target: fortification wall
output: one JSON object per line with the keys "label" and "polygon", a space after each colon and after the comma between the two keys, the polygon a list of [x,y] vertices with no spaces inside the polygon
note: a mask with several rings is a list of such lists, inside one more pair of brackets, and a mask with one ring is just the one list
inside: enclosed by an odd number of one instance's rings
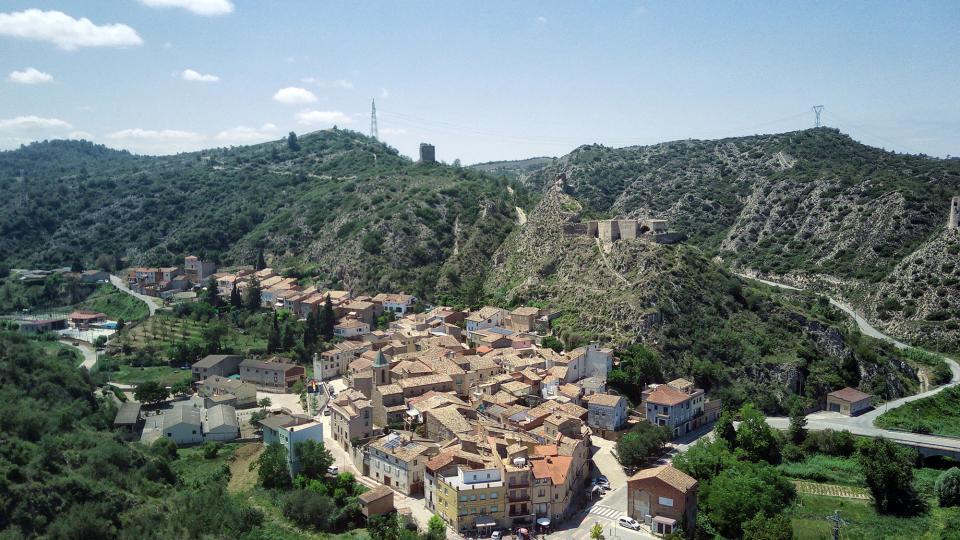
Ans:
{"label": "fortification wall", "polygon": [[950,212],[947,225],[948,229],[955,229],[960,228],[960,196],[954,196],[951,200]]}

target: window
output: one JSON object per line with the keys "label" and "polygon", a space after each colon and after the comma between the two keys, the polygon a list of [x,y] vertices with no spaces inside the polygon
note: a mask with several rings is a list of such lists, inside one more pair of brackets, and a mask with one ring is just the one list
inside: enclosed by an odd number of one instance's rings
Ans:
{"label": "window", "polygon": [[490,507],[490,512],[493,513],[498,512],[498,506],[495,505]]}
{"label": "window", "polygon": [[663,497],[659,497],[658,499],[658,503],[663,506],[672,507],[673,507],[673,500],[670,498]]}
{"label": "window", "polygon": [[498,494],[496,493],[491,493],[490,495],[490,499],[496,499],[498,498]]}
{"label": "window", "polygon": [[459,497],[459,501],[461,502],[465,502],[467,501],[467,497],[466,495],[462,495]]}
{"label": "window", "polygon": [[469,500],[471,501],[475,501],[477,500],[477,496],[475,495],[470,495]]}
{"label": "window", "polygon": [[479,500],[481,500],[481,501],[486,499],[486,494],[480,494],[479,496]]}

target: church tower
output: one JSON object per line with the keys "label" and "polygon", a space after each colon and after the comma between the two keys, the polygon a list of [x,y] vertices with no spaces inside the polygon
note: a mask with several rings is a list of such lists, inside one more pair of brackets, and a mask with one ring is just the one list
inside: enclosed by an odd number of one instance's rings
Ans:
{"label": "church tower", "polygon": [[951,201],[950,211],[949,216],[947,227],[949,229],[955,229],[960,228],[960,196],[954,196]]}
{"label": "church tower", "polygon": [[378,350],[372,367],[373,371],[373,385],[378,386],[390,384],[391,380],[390,365],[381,350]]}

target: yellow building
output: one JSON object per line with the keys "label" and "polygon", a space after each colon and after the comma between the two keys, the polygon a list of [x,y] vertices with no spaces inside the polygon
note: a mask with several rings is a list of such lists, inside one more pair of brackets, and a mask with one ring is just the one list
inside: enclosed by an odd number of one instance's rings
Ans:
{"label": "yellow building", "polygon": [[456,464],[438,471],[435,478],[436,486],[436,512],[459,532],[470,534],[476,533],[483,537],[495,529],[506,525],[506,490],[501,471],[494,463],[486,463],[480,467],[463,464]]}

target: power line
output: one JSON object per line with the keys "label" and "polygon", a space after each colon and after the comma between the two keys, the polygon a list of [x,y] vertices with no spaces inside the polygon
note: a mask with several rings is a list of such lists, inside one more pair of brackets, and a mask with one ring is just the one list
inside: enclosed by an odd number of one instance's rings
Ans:
{"label": "power line", "polygon": [[824,518],[831,522],[832,530],[833,540],[839,540],[840,536],[840,531],[843,526],[851,524],[849,522],[840,517],[839,510],[835,510],[834,514],[831,515]]}

